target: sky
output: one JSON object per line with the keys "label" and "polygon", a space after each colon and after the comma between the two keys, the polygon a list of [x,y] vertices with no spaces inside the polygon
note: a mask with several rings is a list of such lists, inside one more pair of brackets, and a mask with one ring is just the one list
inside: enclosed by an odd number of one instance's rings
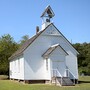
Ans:
{"label": "sky", "polygon": [[13,37],[16,42],[18,42],[20,41],[22,36],[26,35],[30,35],[28,36],[31,37],[36,34],[36,26],[39,26],[41,28],[42,23],[42,19],[40,17],[43,12],[48,5],[50,5],[53,10],[55,14],[55,16],[53,18],[53,22],[54,24],[60,31],[71,43],[72,40],[72,43],[83,43],[85,42],[90,43],[90,0],[0,0],[0,37],[5,34],[9,34]]}

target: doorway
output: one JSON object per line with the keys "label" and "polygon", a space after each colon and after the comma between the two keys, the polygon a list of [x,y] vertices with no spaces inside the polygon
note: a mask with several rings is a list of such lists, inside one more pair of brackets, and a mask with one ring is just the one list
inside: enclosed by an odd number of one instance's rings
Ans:
{"label": "doorway", "polygon": [[59,61],[61,60],[57,61],[52,61],[52,70],[54,71],[53,74],[58,77],[62,77],[60,76],[65,77],[66,75],[66,66],[64,61]]}

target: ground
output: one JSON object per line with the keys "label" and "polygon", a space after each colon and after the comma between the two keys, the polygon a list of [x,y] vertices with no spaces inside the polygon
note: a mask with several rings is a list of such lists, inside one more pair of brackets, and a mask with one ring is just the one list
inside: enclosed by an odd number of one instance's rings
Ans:
{"label": "ground", "polygon": [[20,83],[16,81],[6,80],[0,80],[0,90],[90,90],[90,76],[82,76],[81,78],[80,76],[79,82],[80,83],[75,86],[63,86],[63,87],[52,85],[38,84],[26,84]]}

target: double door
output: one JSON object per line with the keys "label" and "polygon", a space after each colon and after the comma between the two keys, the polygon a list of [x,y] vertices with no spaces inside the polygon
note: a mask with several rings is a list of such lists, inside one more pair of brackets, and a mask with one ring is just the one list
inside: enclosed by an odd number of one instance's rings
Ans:
{"label": "double door", "polygon": [[54,71],[53,74],[58,77],[62,77],[60,76],[65,77],[66,77],[66,66],[64,61],[52,61],[52,70]]}

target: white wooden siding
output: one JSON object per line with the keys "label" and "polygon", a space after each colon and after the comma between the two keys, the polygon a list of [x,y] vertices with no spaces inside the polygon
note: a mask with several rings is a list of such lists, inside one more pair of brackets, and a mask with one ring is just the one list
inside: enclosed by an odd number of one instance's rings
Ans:
{"label": "white wooden siding", "polygon": [[17,79],[24,79],[24,60],[23,56],[21,56],[15,59],[10,61],[10,78]]}

